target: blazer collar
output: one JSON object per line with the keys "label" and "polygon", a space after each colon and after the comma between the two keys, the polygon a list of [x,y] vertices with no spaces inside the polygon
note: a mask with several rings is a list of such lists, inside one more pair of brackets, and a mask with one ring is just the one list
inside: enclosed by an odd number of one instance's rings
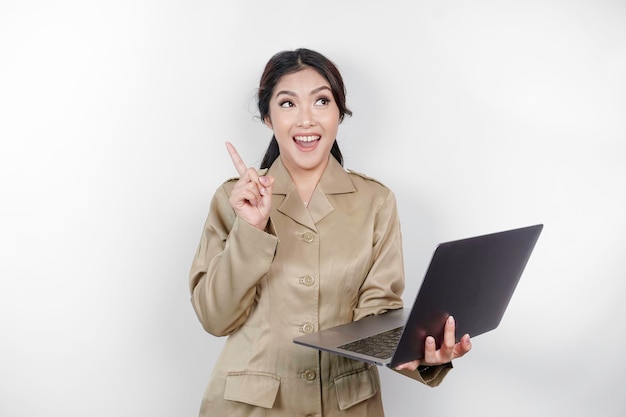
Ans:
{"label": "blazer collar", "polygon": [[279,156],[266,173],[275,177],[273,195],[285,195],[283,201],[278,205],[277,210],[303,225],[315,230],[315,224],[332,212],[334,208],[326,196],[332,194],[343,194],[357,191],[348,174],[334,157],[329,156],[329,162],[314,192],[307,208],[298,193],[288,171],[284,166]]}

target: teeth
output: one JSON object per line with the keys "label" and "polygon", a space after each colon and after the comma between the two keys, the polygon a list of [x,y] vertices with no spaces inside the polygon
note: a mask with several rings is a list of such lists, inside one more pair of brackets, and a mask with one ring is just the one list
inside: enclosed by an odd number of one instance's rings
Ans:
{"label": "teeth", "polygon": [[316,135],[315,135],[313,136],[296,136],[294,139],[298,141],[305,142],[311,142],[319,139],[321,137]]}

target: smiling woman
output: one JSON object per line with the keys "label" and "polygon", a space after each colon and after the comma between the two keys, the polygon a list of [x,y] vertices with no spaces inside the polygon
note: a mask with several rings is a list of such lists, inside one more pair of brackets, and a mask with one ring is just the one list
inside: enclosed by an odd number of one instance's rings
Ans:
{"label": "smiling woman", "polygon": [[303,200],[308,202],[328,163],[328,156],[337,136],[340,116],[339,109],[332,95],[332,91],[328,82],[321,74],[309,67],[283,76],[276,86],[277,92],[271,97],[269,114],[264,117],[264,122],[272,129],[280,151],[282,162],[291,175]]}
{"label": "smiling woman", "polygon": [[[247,166],[231,143],[226,144],[239,178],[225,182],[215,193],[198,249],[190,271],[192,303],[198,318],[208,332],[217,336],[229,336],[205,393],[200,412],[200,416],[270,416],[301,415],[366,417],[384,415],[377,366],[313,350],[293,343],[294,337],[403,307],[404,274],[400,226],[394,193],[378,181],[344,169],[336,139],[339,127],[345,115],[351,113],[346,106],[343,80],[333,62],[315,51],[301,49],[277,53],[268,63],[261,79],[258,102],[261,119],[274,133],[260,170]],[[450,369],[452,360],[465,354],[471,347],[468,335],[455,344],[454,320],[447,322],[442,347],[436,350],[432,337],[426,342],[424,359],[399,366],[404,374],[431,386],[438,385]]]}
{"label": "smiling woman", "polygon": [[[314,51],[306,49],[299,49],[294,51],[285,51],[277,54],[268,62],[262,75],[258,92],[258,106],[261,117],[266,123],[270,115],[271,99],[276,89],[276,85],[283,75],[295,73],[306,68],[316,70],[318,74],[322,76],[326,85],[330,86],[330,92],[339,112],[339,122],[343,121],[346,115],[351,116],[352,112],[346,105],[346,92],[342,77],[336,66],[329,60]],[[279,154],[279,147],[274,135],[265,156],[261,164],[261,168],[269,168]],[[335,139],[331,149],[331,153],[339,163],[343,165],[343,158]]]}
{"label": "smiling woman", "polygon": [[[236,174],[222,142],[232,140],[248,165],[258,169],[273,132],[263,124],[254,99],[266,61],[283,49],[309,45],[335,60],[347,87],[347,105],[355,116],[343,111],[339,78],[312,53],[289,51],[273,59],[262,86],[267,94],[258,104],[268,108],[278,79],[304,65],[320,72],[331,86],[332,99],[344,115],[327,169],[343,158],[343,165],[381,180],[396,193],[404,246],[405,303],[413,301],[435,242],[540,220],[547,225],[500,332],[474,340],[471,355],[457,362],[441,388],[431,389],[392,371],[379,369],[387,417],[453,416],[474,417],[507,416],[625,417],[626,403],[622,390],[626,364],[626,337],[621,324],[626,316],[626,193],[626,0],[570,1],[417,0],[409,10],[402,1],[148,1],[90,1],[0,0],[0,183],[0,417],[54,416],[73,417],[145,416],[196,416],[209,373],[218,364],[207,393],[208,409],[224,399],[213,391],[228,368],[230,394],[237,370],[282,376],[271,414],[297,415],[287,410],[285,386],[315,384],[297,399],[338,404],[334,381],[305,383],[302,376],[329,375],[330,367],[315,368],[315,358],[292,355],[289,336],[282,337],[280,356],[255,347],[280,325],[296,334],[325,324],[358,299],[359,309],[345,321],[362,318],[371,296],[375,279],[390,285],[377,257],[390,255],[364,244],[388,238],[357,212],[366,211],[367,198],[349,199],[349,188],[323,174],[318,185],[326,199],[303,205],[289,178],[274,181],[268,234],[281,239],[262,279],[257,255],[238,260],[232,249],[268,250],[262,239],[241,239],[250,226],[239,217],[206,232],[212,246],[198,256],[212,258],[209,276],[227,277],[222,284],[241,294],[242,286],[256,289],[247,320],[261,323],[255,340],[254,323],[234,323],[233,342],[218,360],[226,338],[205,333],[190,304],[187,277],[213,193],[228,178]],[[347,173],[361,196],[376,183]],[[234,211],[220,190],[214,213]],[[239,354],[263,364],[227,362]],[[218,252],[233,260],[232,280]],[[379,219],[390,218],[386,204],[378,205]],[[352,290],[367,272],[361,294]],[[287,228],[285,211],[297,217]]]}

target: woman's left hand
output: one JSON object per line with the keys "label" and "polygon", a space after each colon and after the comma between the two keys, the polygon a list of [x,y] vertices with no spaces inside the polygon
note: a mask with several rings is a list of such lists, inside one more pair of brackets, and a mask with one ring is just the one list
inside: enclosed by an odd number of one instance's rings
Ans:
{"label": "woman's left hand", "polygon": [[454,359],[461,357],[471,350],[472,347],[469,334],[465,334],[461,339],[459,343],[455,343],[455,323],[454,319],[451,315],[445,323],[444,332],[444,338],[443,343],[439,349],[436,349],[435,339],[431,336],[427,337],[425,343],[425,352],[423,358],[399,365],[394,369],[399,370],[416,370],[420,365],[429,366],[435,366],[451,362]]}

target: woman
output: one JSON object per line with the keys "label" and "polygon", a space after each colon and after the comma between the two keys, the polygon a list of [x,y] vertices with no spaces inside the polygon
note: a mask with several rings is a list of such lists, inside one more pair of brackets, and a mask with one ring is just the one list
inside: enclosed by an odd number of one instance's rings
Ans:
{"label": "woman", "polygon": [[[279,52],[266,64],[258,92],[258,105],[261,119],[274,133],[260,171],[245,166],[232,144],[226,145],[240,177],[226,182],[216,191],[190,274],[190,285],[193,307],[204,328],[213,335],[228,337],[203,398],[200,416],[384,416],[377,367],[298,345],[291,342],[296,336],[402,307],[401,296],[404,286],[401,233],[394,194],[377,180],[343,169],[341,153],[336,142],[338,128],[345,115],[352,115],[346,106],[343,80],[335,65],[321,54],[307,49]],[[455,345],[454,322],[451,318],[446,325],[444,342],[438,350],[432,337],[427,338],[425,358],[398,366],[398,371],[431,386],[437,386],[451,367],[451,361],[469,351],[471,344],[467,335]]]}

